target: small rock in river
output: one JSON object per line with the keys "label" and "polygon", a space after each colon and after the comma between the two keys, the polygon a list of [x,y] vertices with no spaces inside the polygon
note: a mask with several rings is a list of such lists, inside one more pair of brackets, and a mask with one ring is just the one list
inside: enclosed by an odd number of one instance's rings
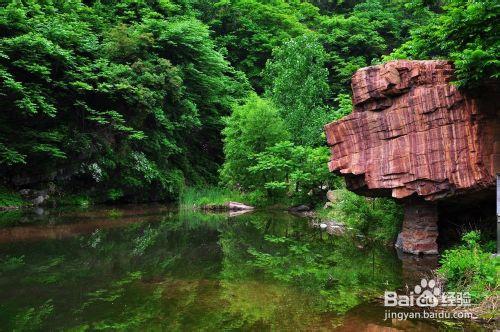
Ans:
{"label": "small rock in river", "polygon": [[228,209],[231,211],[238,211],[249,210],[253,210],[254,208],[254,207],[246,205],[242,203],[236,202],[229,202],[228,204],[227,202]]}
{"label": "small rock in river", "polygon": [[48,197],[48,195],[41,195],[37,196],[37,197],[32,200],[34,201],[32,201],[34,205],[39,205],[43,203]]}

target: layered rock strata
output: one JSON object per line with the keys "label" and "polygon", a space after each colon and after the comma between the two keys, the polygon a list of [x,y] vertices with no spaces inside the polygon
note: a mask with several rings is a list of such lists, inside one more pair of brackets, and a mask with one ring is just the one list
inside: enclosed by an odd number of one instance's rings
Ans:
{"label": "layered rock strata", "polygon": [[438,254],[438,249],[437,241],[438,235],[438,228],[437,224],[438,220],[437,204],[418,200],[411,200],[404,203],[404,216],[402,230],[398,237],[396,247],[407,253],[418,254]]}
{"label": "layered rock strata", "polygon": [[[398,199],[414,197],[430,202],[460,194],[467,194],[493,188],[495,181],[494,161],[499,155],[499,143],[495,137],[498,130],[496,94],[483,98],[474,98],[457,89],[451,82],[453,74],[452,62],[445,61],[414,61],[400,60],[358,70],[352,77],[352,85],[354,110],[352,114],[324,126],[331,152],[329,170],[344,175],[348,188],[360,194],[371,196],[391,196]],[[404,249],[409,252],[434,252],[437,247],[431,247],[410,234],[422,235],[414,231],[421,219],[414,213],[410,204],[406,204],[404,233],[409,244]],[[418,203],[419,209],[426,209],[428,214],[436,214],[433,218],[424,217],[424,228],[437,221],[437,212],[432,205],[424,208],[425,203]]]}

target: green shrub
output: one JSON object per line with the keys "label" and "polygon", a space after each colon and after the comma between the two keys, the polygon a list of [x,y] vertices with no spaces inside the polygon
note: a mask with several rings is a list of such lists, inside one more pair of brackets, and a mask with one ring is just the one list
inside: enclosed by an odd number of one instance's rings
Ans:
{"label": "green shrub", "polygon": [[234,107],[231,116],[225,119],[225,127],[222,132],[223,136],[225,161],[220,172],[222,183],[245,190],[251,190],[259,183],[260,177],[249,170],[249,167],[254,166],[256,155],[263,152],[268,148],[273,146],[283,140],[286,140],[290,135],[286,129],[285,124],[281,118],[277,109],[270,101],[261,98],[256,95],[250,95],[243,105]]}
{"label": "green shrub", "polygon": [[118,200],[124,196],[123,190],[118,188],[119,189],[114,188],[113,189],[109,189],[107,195],[109,200],[113,201],[117,201]]}
{"label": "green shrub", "polygon": [[180,208],[183,209],[198,208],[207,205],[221,205],[230,201],[237,201],[245,204],[247,201],[243,194],[235,190],[231,190],[226,188],[212,187],[186,187],[180,194]]}
{"label": "green shrub", "polygon": [[16,210],[12,210],[0,211],[0,228],[13,226],[19,224],[20,221],[24,213],[24,211],[20,209],[14,209]]}
{"label": "green shrub", "polygon": [[0,187],[0,207],[20,207],[26,205],[26,202],[23,200],[19,194],[10,191],[5,188]]}
{"label": "green shrub", "polygon": [[317,200],[317,193],[323,191],[319,188],[330,187],[333,183],[334,175],[329,172],[327,165],[330,155],[329,150],[325,147],[312,148],[314,147],[294,145],[291,141],[283,141],[267,148],[262,152],[255,155],[254,162],[248,169],[255,177],[253,188],[265,192],[267,199],[270,203],[292,203],[296,204],[313,203]]}
{"label": "green shrub", "polygon": [[338,201],[333,205],[332,209],[322,213],[324,218],[334,218],[352,227],[358,232],[372,239],[384,241],[390,241],[395,239],[400,229],[403,217],[403,213],[402,209],[394,200],[387,198],[367,198],[356,194],[347,190],[339,190],[339,196]]}
{"label": "green shrub", "polygon": [[262,207],[268,204],[268,202],[267,198],[265,194],[262,190],[255,190],[244,195],[246,199],[250,205],[258,207]]}
{"label": "green shrub", "polygon": [[500,259],[492,257],[490,253],[485,252],[479,243],[480,235],[480,231],[472,231],[463,235],[462,239],[463,243],[459,247],[445,251],[440,261],[442,265],[437,271],[446,281],[446,286],[449,291],[465,291],[470,292],[473,301],[479,301],[488,296],[490,292],[498,286],[498,277],[500,270]]}
{"label": "green shrub", "polygon": [[57,201],[58,204],[64,206],[70,206],[87,207],[92,204],[92,201],[89,196],[82,194],[78,195],[70,195],[64,196],[58,200]]}

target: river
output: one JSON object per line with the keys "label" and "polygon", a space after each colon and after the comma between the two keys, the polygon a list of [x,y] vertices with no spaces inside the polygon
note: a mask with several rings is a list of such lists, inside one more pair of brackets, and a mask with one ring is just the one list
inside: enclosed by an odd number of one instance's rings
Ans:
{"label": "river", "polygon": [[198,331],[437,331],[457,330],[484,331],[488,328],[470,322],[417,319],[408,320],[384,319],[385,308],[379,299],[385,290],[401,289],[416,282],[437,264],[436,258],[421,258],[398,255],[393,249],[355,237],[334,237],[309,225],[309,220],[278,211],[249,213],[237,216],[180,211],[159,205],[130,205],[118,207],[94,207],[86,209],[40,209],[0,213],[0,330],[57,330],[90,331],[99,330]]}

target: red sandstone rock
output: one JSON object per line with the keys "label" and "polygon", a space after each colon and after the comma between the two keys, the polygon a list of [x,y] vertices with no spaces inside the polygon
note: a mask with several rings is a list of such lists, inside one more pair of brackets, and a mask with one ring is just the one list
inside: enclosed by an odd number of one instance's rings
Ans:
{"label": "red sandstone rock", "polygon": [[416,254],[422,253],[425,254],[438,254],[438,247],[437,242],[438,232],[437,221],[438,223],[437,204],[418,200],[411,200],[413,201],[406,202],[404,216],[402,232],[398,235],[398,242],[396,243],[396,247],[406,252]]}
{"label": "red sandstone rock", "polygon": [[494,189],[495,173],[500,171],[500,133],[496,106],[498,95],[494,90],[483,92],[481,98],[474,98],[459,90],[450,83],[453,73],[452,63],[445,61],[408,61],[404,60],[360,69],[352,76],[352,85],[354,110],[352,114],[325,126],[327,141],[332,151],[328,169],[344,175],[349,189],[367,196],[391,196],[395,198],[405,198],[405,214],[402,231],[396,245],[408,253],[437,253],[437,209],[434,201],[450,196]]}
{"label": "red sandstone rock", "polygon": [[493,187],[495,182],[494,159],[498,157],[498,141],[495,148],[495,133],[498,129],[496,101],[492,98],[475,99],[466,95],[450,84],[453,72],[452,64],[447,61],[400,61],[359,69],[352,78],[354,113],[325,126],[327,141],[331,149],[331,159],[329,169],[344,175],[349,189],[368,196],[388,195],[399,199],[415,194],[430,201],[449,196]]}

